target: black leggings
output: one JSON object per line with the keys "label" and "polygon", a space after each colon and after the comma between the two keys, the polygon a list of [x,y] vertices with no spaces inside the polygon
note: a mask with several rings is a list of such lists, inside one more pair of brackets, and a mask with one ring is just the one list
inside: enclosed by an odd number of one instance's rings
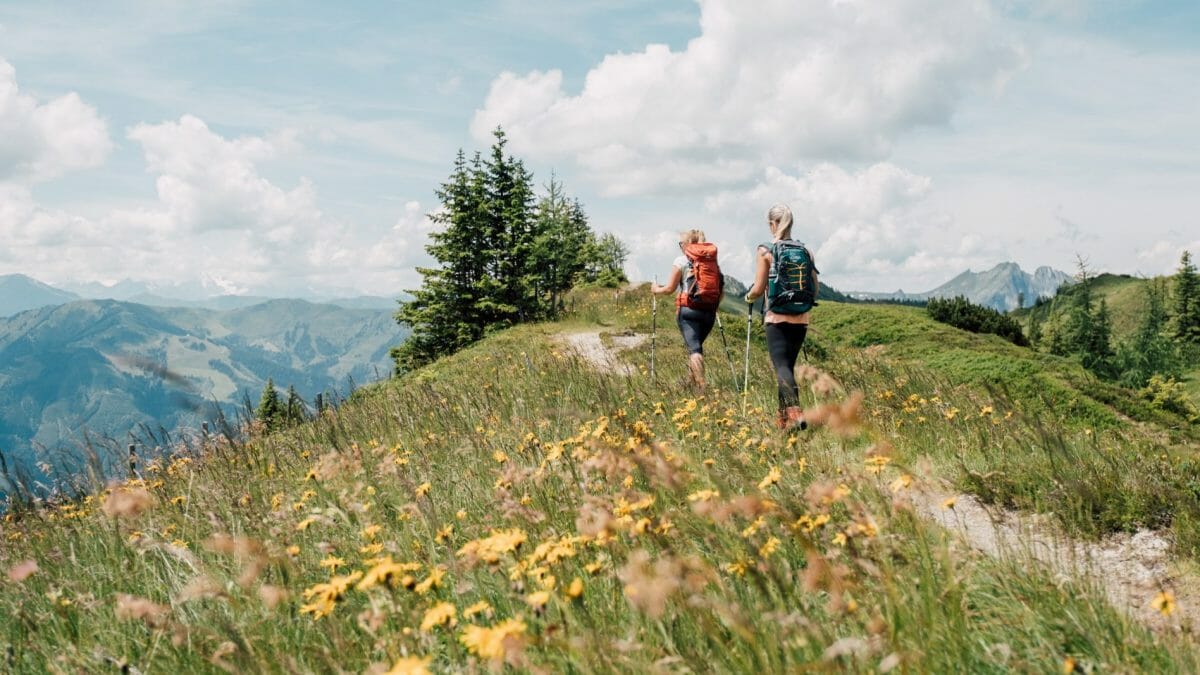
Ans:
{"label": "black leggings", "polygon": [[767,348],[776,374],[778,386],[778,397],[780,409],[799,405],[798,386],[795,377],[795,365],[807,334],[807,324],[769,323],[765,325]]}
{"label": "black leggings", "polygon": [[688,307],[679,307],[677,314],[677,323],[689,354],[703,354],[703,344],[713,328],[716,318],[716,312],[698,310]]}

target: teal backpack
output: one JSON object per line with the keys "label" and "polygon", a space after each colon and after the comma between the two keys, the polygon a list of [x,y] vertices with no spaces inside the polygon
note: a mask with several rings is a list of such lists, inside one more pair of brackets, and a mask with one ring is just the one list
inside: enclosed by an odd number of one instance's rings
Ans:
{"label": "teal backpack", "polygon": [[818,304],[816,298],[817,288],[816,275],[818,271],[813,263],[811,254],[803,243],[792,240],[782,240],[769,244],[763,244],[762,247],[771,251],[773,263],[770,270],[766,301],[766,310],[779,314],[802,314],[809,311]]}

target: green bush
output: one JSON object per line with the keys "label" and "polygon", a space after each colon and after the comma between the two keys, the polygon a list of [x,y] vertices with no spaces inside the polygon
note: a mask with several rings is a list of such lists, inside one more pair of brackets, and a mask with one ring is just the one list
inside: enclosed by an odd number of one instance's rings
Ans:
{"label": "green bush", "polygon": [[933,298],[928,301],[927,310],[930,317],[938,321],[975,333],[985,333],[998,335],[1019,346],[1028,346],[1029,343],[1016,320],[993,309],[974,304],[962,296],[948,299]]}
{"label": "green bush", "polygon": [[1181,415],[1190,422],[1196,422],[1200,417],[1200,412],[1188,397],[1183,383],[1177,381],[1172,377],[1164,378],[1159,375],[1153,375],[1146,387],[1139,391],[1139,395],[1150,402],[1151,406],[1157,409]]}

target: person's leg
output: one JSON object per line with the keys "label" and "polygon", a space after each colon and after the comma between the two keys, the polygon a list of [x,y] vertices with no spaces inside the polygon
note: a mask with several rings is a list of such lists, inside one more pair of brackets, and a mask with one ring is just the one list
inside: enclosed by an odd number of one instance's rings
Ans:
{"label": "person's leg", "polygon": [[779,412],[778,423],[781,428],[793,427],[806,428],[799,406],[798,385],[795,378],[795,365],[806,335],[807,325],[781,323],[779,324],[766,324],[767,346],[777,378]]}
{"label": "person's leg", "polygon": [[768,323],[764,325],[765,330],[767,347],[777,379],[778,397],[778,404],[781,411],[790,406],[798,406],[798,386],[795,379],[794,370],[796,356],[790,348],[787,329],[789,324]]}
{"label": "person's leg", "polygon": [[702,392],[705,385],[703,362],[703,327],[702,322],[697,320],[695,311],[686,307],[681,307],[677,314],[677,322],[687,350],[689,354],[687,365],[692,386]]}
{"label": "person's leg", "polygon": [[697,331],[698,350],[690,355],[690,362],[693,373],[693,378],[700,393],[704,393],[706,386],[703,346],[715,324],[716,312],[706,312],[695,310],[688,310],[692,312]]}
{"label": "person's leg", "polygon": [[799,388],[794,376],[796,363],[803,346],[807,331],[807,325],[801,324],[780,324],[785,336],[786,348],[784,356],[787,362],[787,372],[791,379],[792,387],[789,391],[788,404],[784,406],[785,425],[789,428],[802,430],[808,427],[799,404]]}

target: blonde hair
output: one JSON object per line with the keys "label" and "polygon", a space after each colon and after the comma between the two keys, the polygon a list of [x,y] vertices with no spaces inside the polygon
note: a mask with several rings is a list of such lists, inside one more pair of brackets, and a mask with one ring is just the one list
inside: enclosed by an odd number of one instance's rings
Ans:
{"label": "blonde hair", "polygon": [[780,203],[771,207],[768,213],[768,218],[769,222],[777,224],[775,235],[776,239],[783,240],[791,238],[791,230],[793,223],[793,217],[790,208],[785,204]]}
{"label": "blonde hair", "polygon": [[705,233],[701,230],[693,229],[680,232],[680,243],[683,244],[706,243]]}

